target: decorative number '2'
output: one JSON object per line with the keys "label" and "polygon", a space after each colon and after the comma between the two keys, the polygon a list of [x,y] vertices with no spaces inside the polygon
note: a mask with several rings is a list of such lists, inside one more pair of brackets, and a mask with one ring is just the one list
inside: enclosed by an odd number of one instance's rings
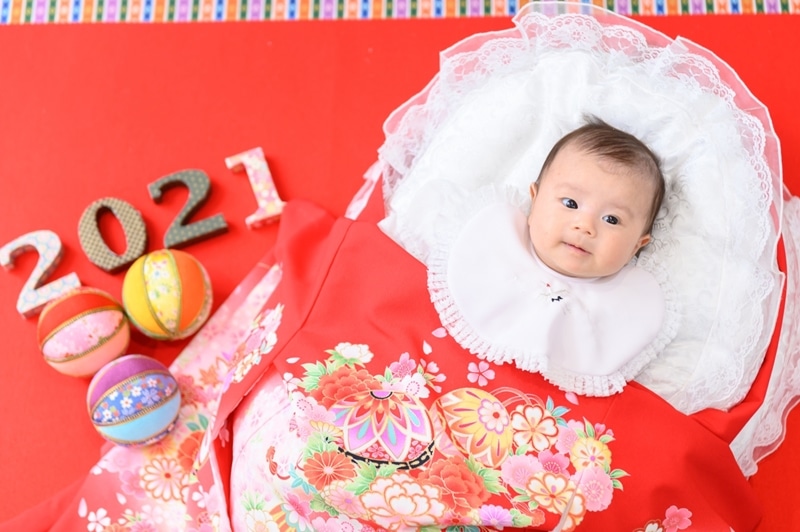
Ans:
{"label": "decorative number '2'", "polygon": [[17,311],[23,316],[27,318],[34,316],[51,300],[56,298],[81,285],[79,278],[75,273],[70,273],[47,284],[42,285],[49,277],[60,262],[63,253],[61,241],[57,234],[49,230],[40,230],[31,232],[21,236],[0,248],[0,265],[7,269],[13,268],[15,258],[28,251],[36,251],[39,255],[39,260],[20,293],[16,306]]}
{"label": "decorative number '2'", "polygon": [[164,177],[150,184],[148,188],[151,198],[157,203],[161,203],[163,190],[181,185],[189,188],[189,196],[183,208],[177,215],[164,236],[164,248],[177,247],[187,245],[226,232],[229,227],[221,214],[186,224],[187,220],[207,201],[210,190],[210,181],[208,176],[205,172],[198,170],[183,170]]}

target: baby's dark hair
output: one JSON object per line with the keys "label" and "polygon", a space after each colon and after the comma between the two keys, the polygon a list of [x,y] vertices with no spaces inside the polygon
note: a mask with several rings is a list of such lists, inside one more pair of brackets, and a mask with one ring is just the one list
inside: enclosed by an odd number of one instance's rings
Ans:
{"label": "baby's dark hair", "polygon": [[665,193],[665,182],[661,168],[660,160],[644,143],[634,136],[616,128],[595,117],[590,117],[585,125],[572,131],[560,139],[553,147],[544,162],[537,178],[538,183],[557,155],[565,146],[572,145],[584,152],[596,155],[613,163],[622,165],[628,169],[636,172],[655,183],[656,189],[652,202],[650,214],[644,235],[650,233],[664,197]]}

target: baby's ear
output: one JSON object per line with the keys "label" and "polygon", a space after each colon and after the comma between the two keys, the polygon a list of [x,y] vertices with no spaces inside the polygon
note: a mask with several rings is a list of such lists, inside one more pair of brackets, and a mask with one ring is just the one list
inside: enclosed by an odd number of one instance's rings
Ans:
{"label": "baby's ear", "polygon": [[535,199],[536,194],[538,191],[538,182],[532,182],[530,186],[530,192],[531,200]]}
{"label": "baby's ear", "polygon": [[652,238],[650,234],[649,233],[644,235],[639,239],[638,244],[636,251],[637,253],[644,247],[649,243],[651,242]]}

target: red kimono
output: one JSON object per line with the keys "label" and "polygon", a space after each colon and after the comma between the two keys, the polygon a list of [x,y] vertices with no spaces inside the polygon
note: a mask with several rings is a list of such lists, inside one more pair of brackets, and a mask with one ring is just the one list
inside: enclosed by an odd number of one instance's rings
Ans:
{"label": "red kimono", "polygon": [[[539,376],[505,365],[488,364],[465,351],[445,333],[427,293],[425,268],[370,223],[331,218],[312,205],[298,202],[288,208],[275,256],[283,271],[281,283],[261,312],[264,319],[233,357],[235,375],[222,399],[216,426],[215,454],[203,472],[218,464],[217,478],[229,481],[231,462],[248,465],[237,470],[261,480],[232,491],[226,484],[229,510],[240,513],[242,523],[279,524],[281,529],[312,530],[341,523],[390,530],[457,527],[551,529],[628,530],[751,530],[758,523],[760,508],[730,451],[725,435],[709,430],[714,412],[687,417],[635,382],[620,394],[604,398],[578,397],[555,388]],[[258,416],[266,441],[258,452],[237,441],[236,416]],[[245,415],[234,410],[249,389],[271,395]]]}

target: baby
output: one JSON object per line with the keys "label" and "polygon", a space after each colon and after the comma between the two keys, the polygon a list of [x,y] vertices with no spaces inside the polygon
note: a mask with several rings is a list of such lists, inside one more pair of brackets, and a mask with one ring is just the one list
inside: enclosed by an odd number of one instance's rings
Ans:
{"label": "baby", "polygon": [[664,195],[665,185],[657,157],[636,137],[596,120],[562,137],[552,148],[543,165],[538,178],[530,187],[531,207],[528,222],[533,249],[540,260],[549,268],[566,276],[582,278],[604,277],[618,273],[651,239],[650,233]]}
{"label": "baby", "polygon": [[528,215],[506,198],[497,196],[476,206],[448,246],[446,265],[431,267],[428,283],[446,327],[460,344],[479,356],[495,362],[512,362],[522,369],[537,372],[562,389],[588,395],[607,395],[620,391],[670,340],[662,329],[666,306],[660,283],[649,271],[635,265],[632,259],[651,239],[650,231],[664,195],[664,181],[657,158],[639,139],[595,119],[558,140],[546,159],[537,180],[530,186],[531,204]]}

